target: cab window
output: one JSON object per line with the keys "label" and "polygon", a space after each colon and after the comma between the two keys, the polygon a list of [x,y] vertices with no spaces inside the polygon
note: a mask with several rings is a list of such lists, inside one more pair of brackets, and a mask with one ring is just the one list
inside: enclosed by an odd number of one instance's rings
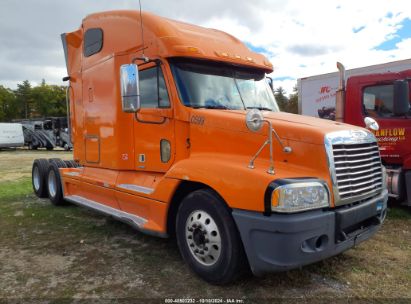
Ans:
{"label": "cab window", "polygon": [[382,85],[366,87],[363,92],[363,105],[364,111],[366,116],[377,117],[393,117],[393,105],[394,89],[393,84],[385,84],[387,85]]}
{"label": "cab window", "polygon": [[139,77],[140,99],[142,108],[166,108],[170,107],[170,103],[164,78],[161,68],[158,66],[154,67],[139,71]]}

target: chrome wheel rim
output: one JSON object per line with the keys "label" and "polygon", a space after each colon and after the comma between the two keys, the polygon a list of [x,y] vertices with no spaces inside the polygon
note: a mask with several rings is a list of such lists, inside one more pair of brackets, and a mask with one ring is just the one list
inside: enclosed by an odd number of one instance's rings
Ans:
{"label": "chrome wheel rim", "polygon": [[222,245],[220,232],[214,219],[206,212],[202,210],[196,210],[191,213],[187,219],[185,227],[185,238],[191,254],[200,264],[207,266],[212,266],[217,262],[221,254]]}
{"label": "chrome wheel rim", "polygon": [[55,197],[56,193],[56,188],[57,190],[56,183],[56,176],[53,170],[51,170],[49,171],[48,180],[48,185],[49,193],[51,197]]}
{"label": "chrome wheel rim", "polygon": [[32,179],[33,177],[33,184],[36,191],[38,191],[40,188],[40,174],[38,166],[35,166],[33,172]]}

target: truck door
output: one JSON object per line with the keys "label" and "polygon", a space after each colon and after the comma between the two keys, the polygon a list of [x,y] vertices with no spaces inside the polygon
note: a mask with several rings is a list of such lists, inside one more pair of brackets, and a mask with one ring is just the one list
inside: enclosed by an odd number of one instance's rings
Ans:
{"label": "truck door", "polygon": [[167,83],[165,79],[161,64],[155,64],[151,63],[139,66],[139,80],[140,88],[141,108],[139,112],[135,114],[134,121],[134,135],[136,162],[136,170],[155,172],[166,172],[173,163],[175,151],[174,136],[174,124],[169,92]]}
{"label": "truck door", "polygon": [[364,116],[368,116],[372,117],[378,121],[380,129],[374,133],[377,136],[379,143],[381,155],[386,162],[392,164],[400,164],[404,161],[403,157],[408,153],[409,138],[411,130],[411,118],[404,116],[402,117],[394,116],[393,111],[394,87],[391,81],[378,84],[371,84],[363,87],[362,94],[363,111]]}

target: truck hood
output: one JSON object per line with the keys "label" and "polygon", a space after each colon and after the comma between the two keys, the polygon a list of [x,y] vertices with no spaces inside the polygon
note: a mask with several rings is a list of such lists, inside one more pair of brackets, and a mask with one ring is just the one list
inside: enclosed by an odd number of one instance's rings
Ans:
{"label": "truck hood", "polygon": [[[313,144],[324,145],[324,136],[328,133],[337,131],[364,129],[359,127],[342,123],[311,117],[282,112],[278,112],[262,111],[263,115],[265,119],[270,121],[273,127],[280,137],[284,140],[302,142]],[[191,117],[191,123],[201,122],[201,127],[210,128],[215,128],[237,132],[250,133],[254,136],[266,136],[268,127],[264,126],[259,132],[254,133],[248,130],[246,126],[245,119],[246,111],[234,110],[221,110],[199,109],[193,111]]]}

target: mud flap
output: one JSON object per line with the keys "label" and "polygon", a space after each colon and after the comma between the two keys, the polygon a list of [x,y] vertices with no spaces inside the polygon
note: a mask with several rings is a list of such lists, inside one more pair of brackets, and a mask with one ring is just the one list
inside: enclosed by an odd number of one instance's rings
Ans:
{"label": "mud flap", "polygon": [[405,172],[405,181],[406,191],[405,191],[407,196],[403,204],[411,207],[411,170],[407,170],[409,171]]}

